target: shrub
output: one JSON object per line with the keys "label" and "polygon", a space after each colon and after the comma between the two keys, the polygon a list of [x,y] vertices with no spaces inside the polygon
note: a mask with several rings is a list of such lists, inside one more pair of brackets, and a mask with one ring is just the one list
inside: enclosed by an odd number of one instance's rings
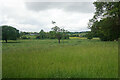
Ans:
{"label": "shrub", "polygon": [[30,37],[22,36],[21,39],[30,39]]}

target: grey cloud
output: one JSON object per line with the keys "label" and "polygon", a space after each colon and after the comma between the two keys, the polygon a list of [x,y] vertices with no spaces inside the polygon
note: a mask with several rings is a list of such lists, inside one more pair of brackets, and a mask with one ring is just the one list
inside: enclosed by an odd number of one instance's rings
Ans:
{"label": "grey cloud", "polygon": [[94,7],[92,3],[93,2],[26,2],[26,7],[30,10],[37,11],[41,11],[51,9],[56,9],[54,8],[61,9],[67,11],[74,12],[89,13],[93,13],[94,11]]}
{"label": "grey cloud", "polygon": [[[1,20],[0,21],[0,25],[4,24],[8,24],[9,25],[14,26],[20,30],[21,31],[38,31],[38,32],[42,29],[44,29],[46,31],[50,31],[51,29],[54,25],[51,24],[51,21],[54,20],[58,23],[56,24],[62,28],[62,25],[66,30],[73,31],[80,31],[87,30],[87,25],[85,25],[89,19],[91,19],[94,12],[94,8],[92,4],[93,3],[87,2],[54,2],[26,2],[24,5],[24,1],[19,4],[18,4],[16,0],[11,0],[12,2],[16,1],[16,3],[9,3],[8,2],[9,6],[5,5],[0,5],[0,16]],[[54,9],[54,8],[59,9],[63,9],[61,10],[51,10],[49,9]],[[59,11],[59,13],[57,12],[54,11]],[[77,13],[81,13],[79,14],[75,14]],[[7,3],[6,1],[5,3]],[[75,13],[73,13],[74,11]],[[14,5],[15,4],[17,5]],[[31,10],[33,11],[30,11]],[[49,10],[51,11],[48,11]],[[42,12],[39,12],[40,11]],[[51,13],[48,13],[49,12]]]}

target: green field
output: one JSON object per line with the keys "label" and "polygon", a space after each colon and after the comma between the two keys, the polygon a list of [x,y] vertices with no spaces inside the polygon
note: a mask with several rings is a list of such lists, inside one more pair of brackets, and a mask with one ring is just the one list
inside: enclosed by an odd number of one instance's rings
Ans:
{"label": "green field", "polygon": [[2,67],[3,65],[3,72],[2,74],[3,78],[114,78],[118,77],[118,42],[115,41],[111,42],[103,42],[98,39],[89,40],[85,39],[80,39],[75,38],[68,40],[61,40],[61,45],[60,43],[59,45],[57,40],[18,40],[15,42],[7,43],[3,43],[3,49],[2,47],[3,52],[2,56],[3,60]]}

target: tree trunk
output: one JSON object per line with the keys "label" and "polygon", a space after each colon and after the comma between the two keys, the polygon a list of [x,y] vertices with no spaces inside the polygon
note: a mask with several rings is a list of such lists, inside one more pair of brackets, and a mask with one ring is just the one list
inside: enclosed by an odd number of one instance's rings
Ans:
{"label": "tree trunk", "polygon": [[58,43],[60,44],[60,39],[58,39]]}
{"label": "tree trunk", "polygon": [[5,39],[5,40],[7,44],[7,39]]}

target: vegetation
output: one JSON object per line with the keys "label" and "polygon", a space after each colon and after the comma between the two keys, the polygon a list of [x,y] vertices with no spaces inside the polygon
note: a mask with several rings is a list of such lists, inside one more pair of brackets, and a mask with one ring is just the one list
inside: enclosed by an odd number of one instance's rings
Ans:
{"label": "vegetation", "polygon": [[[44,32],[44,30],[41,30],[37,36],[36,35],[36,39],[58,39],[59,42],[61,39],[69,39],[69,35],[67,34],[68,33],[63,30],[65,29],[61,29],[60,28],[56,26],[52,28],[52,31],[48,32]],[[55,28],[59,29],[59,32],[54,30],[54,28]]]}
{"label": "vegetation", "polygon": [[96,11],[94,16],[93,19],[91,19],[88,25],[94,35],[100,37],[101,40],[104,41],[111,41],[118,40],[118,39],[120,36],[120,26],[119,28],[120,24],[120,2],[108,2],[110,3],[106,2],[94,2],[95,8],[96,6]]}
{"label": "vegetation", "polygon": [[19,36],[19,29],[18,31],[15,27],[14,29],[12,26],[3,25],[5,26],[0,26],[1,29],[2,27],[2,40],[5,40],[7,44],[7,40],[16,40]]}
{"label": "vegetation", "polygon": [[45,33],[44,30],[41,30],[39,34],[39,38],[38,36],[39,39],[43,39],[47,38]]}
{"label": "vegetation", "polygon": [[90,39],[90,41],[93,37],[92,31],[91,33],[90,31],[87,35],[87,39]]}
{"label": "vegetation", "polygon": [[118,72],[118,42],[102,42],[98,39],[86,40],[88,39],[76,39],[72,38],[74,39],[65,40],[61,40],[61,44],[58,44],[56,39],[34,40],[19,40],[15,43],[3,43],[3,65],[2,63],[3,69],[3,78],[117,78]]}
{"label": "vegetation", "polygon": [[[118,42],[117,42],[120,37],[120,7],[120,3],[94,2],[95,8],[96,6],[96,11],[94,16],[93,18],[89,20],[89,24],[88,25],[91,30],[92,31],[80,32],[70,32],[57,26],[56,27],[56,22],[52,21],[52,23],[54,26],[49,32],[45,32],[43,29],[38,32],[20,32],[15,28],[11,26],[3,25],[5,26],[0,26],[0,31],[2,28],[2,40],[6,40],[6,43],[2,43],[2,77],[5,78],[118,78]],[[17,40],[18,41],[11,41],[13,40]],[[11,42],[12,43],[7,43],[7,42]],[[60,43],[62,44],[57,44]]]}
{"label": "vegetation", "polygon": [[62,29],[61,29],[57,26],[54,24],[57,22],[52,21],[52,25],[53,24],[56,26],[51,29],[54,31],[55,35],[58,40],[58,43],[60,43],[60,41],[62,38],[65,39],[69,39],[69,36],[65,34],[69,31]]}

